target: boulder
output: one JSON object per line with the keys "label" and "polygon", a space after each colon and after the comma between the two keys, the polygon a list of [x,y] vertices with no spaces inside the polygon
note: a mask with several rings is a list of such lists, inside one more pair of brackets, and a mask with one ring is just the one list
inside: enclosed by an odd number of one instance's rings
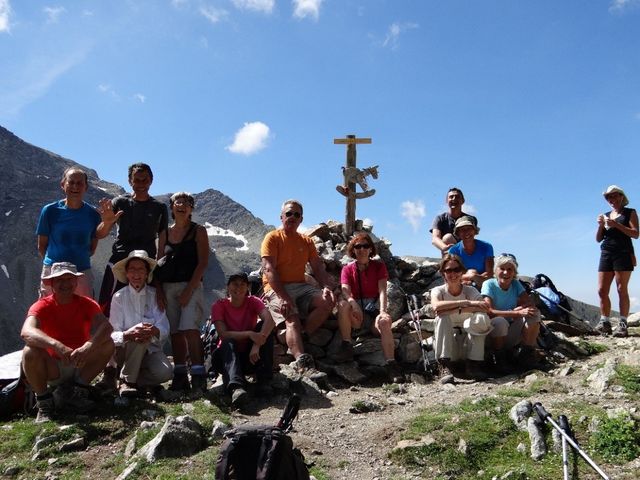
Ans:
{"label": "boulder", "polygon": [[205,440],[202,426],[194,419],[187,415],[176,417],[168,416],[160,432],[149,442],[145,445],[136,453],[135,457],[142,458],[149,462],[153,462],[161,458],[189,456],[197,452],[204,446]]}

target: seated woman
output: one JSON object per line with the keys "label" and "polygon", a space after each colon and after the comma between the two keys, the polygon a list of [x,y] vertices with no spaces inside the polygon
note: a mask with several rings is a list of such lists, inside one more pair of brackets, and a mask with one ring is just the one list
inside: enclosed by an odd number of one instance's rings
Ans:
{"label": "seated woman", "polygon": [[394,357],[395,344],[391,329],[392,320],[387,311],[387,284],[388,274],[385,264],[381,261],[372,259],[376,254],[376,249],[369,235],[365,233],[358,233],[352,238],[347,247],[347,254],[356,260],[343,268],[341,274],[342,299],[339,303],[338,308],[339,329],[342,337],[342,343],[339,350],[333,355],[333,360],[338,362],[351,360],[353,356],[353,350],[351,342],[351,328],[361,328],[366,316],[370,323],[365,323],[373,334],[381,336],[382,349],[386,364],[386,369],[391,381],[398,383],[404,381],[404,377]]}
{"label": "seated woman", "polygon": [[[114,294],[111,304],[109,321],[113,328],[111,335],[116,347],[115,358],[116,362],[121,369],[120,376],[121,381],[120,392],[121,396],[135,396],[148,388],[152,390],[161,390],[160,385],[173,378],[173,367],[161,348],[169,336],[169,323],[165,312],[158,308],[155,288],[146,284],[152,280],[152,271],[157,263],[143,250],[133,250],[128,257],[116,263],[112,269],[115,278],[126,286]],[[113,379],[116,375],[105,372],[106,377]]]}
{"label": "seated woman", "polygon": [[[461,359],[465,359],[465,368],[466,374],[477,379],[483,379],[487,377],[481,366],[484,361],[484,345],[486,335],[492,330],[491,323],[488,315],[489,307],[483,300],[481,295],[475,288],[462,284],[462,278],[466,270],[460,257],[447,253],[441,260],[439,270],[446,283],[431,290],[431,303],[437,315],[434,337],[435,355],[441,370],[440,383],[452,383],[454,378],[451,368],[451,362]],[[456,336],[454,328],[460,330]],[[463,330],[467,335],[462,335]]]}
{"label": "seated woman", "polygon": [[236,408],[242,408],[248,400],[248,393],[246,387],[245,373],[253,370],[256,375],[256,395],[266,397],[272,394],[271,386],[273,363],[273,331],[275,324],[269,311],[260,299],[249,294],[249,282],[247,274],[240,272],[230,276],[227,283],[228,298],[219,300],[212,306],[211,315],[220,338],[218,347],[213,356],[213,368],[222,374],[224,384],[232,396],[232,405]]}
{"label": "seated woman", "polygon": [[494,329],[491,333],[493,355],[496,368],[504,372],[508,371],[506,355],[506,350],[519,347],[516,352],[518,361],[522,366],[535,361],[535,349],[540,327],[540,313],[534,305],[522,284],[517,279],[517,271],[518,265],[514,256],[509,254],[501,254],[496,258],[495,267],[496,278],[488,279],[482,286],[481,293],[488,306]]}
{"label": "seated woman", "polygon": [[455,224],[454,235],[461,240],[449,249],[449,253],[456,255],[460,257],[467,270],[462,277],[462,283],[475,286],[479,289],[486,279],[493,277],[494,259],[493,246],[487,242],[475,239],[480,229],[476,225],[472,218],[464,216],[457,219]]}

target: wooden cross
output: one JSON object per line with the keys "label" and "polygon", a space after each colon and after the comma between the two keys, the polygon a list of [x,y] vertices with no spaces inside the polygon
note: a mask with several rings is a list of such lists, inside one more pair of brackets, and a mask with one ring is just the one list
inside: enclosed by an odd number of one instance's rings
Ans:
{"label": "wooden cross", "polygon": [[[370,174],[374,178],[378,177],[377,166],[367,168],[361,170],[356,167],[356,144],[372,144],[371,138],[358,138],[354,135],[347,135],[346,138],[338,138],[334,139],[334,144],[346,144],[347,148],[346,165],[343,169],[344,179],[344,184],[336,187],[337,191],[346,197],[345,225],[346,233],[349,236],[353,234],[356,216],[356,199],[360,199],[369,197],[375,194],[375,189],[368,189],[368,185],[365,177]],[[363,191],[361,192],[356,192],[356,182],[360,185]]]}

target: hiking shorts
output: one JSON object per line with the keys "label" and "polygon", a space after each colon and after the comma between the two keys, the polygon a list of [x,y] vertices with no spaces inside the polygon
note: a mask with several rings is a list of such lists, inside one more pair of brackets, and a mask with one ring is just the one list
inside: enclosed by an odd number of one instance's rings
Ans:
{"label": "hiking shorts", "polygon": [[203,288],[201,284],[194,290],[190,299],[186,306],[182,307],[179,302],[179,296],[189,283],[187,282],[167,282],[162,284],[166,298],[166,312],[170,326],[170,333],[174,334],[179,331],[194,330],[198,330],[205,320],[205,315],[203,295]]}
{"label": "hiking shorts", "polygon": [[600,272],[612,272],[633,271],[634,269],[633,261],[631,252],[614,252],[602,250],[598,270]]}
{"label": "hiking shorts", "polygon": [[[294,311],[289,315],[298,315],[301,320],[306,319],[308,315],[315,295],[321,295],[321,290],[309,284],[304,283],[293,283],[285,284],[284,288],[295,303]],[[286,318],[280,313],[282,304],[282,299],[272,290],[265,294],[263,299],[272,316],[276,326],[283,326]]]}

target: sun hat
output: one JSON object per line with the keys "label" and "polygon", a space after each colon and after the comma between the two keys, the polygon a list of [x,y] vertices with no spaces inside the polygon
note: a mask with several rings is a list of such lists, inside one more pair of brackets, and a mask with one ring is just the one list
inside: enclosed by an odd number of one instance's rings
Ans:
{"label": "sun hat", "polygon": [[489,318],[486,314],[480,313],[475,313],[470,317],[464,320],[463,327],[469,334],[479,336],[483,336],[489,334],[494,328]]}
{"label": "sun hat", "polygon": [[480,230],[479,228],[471,217],[465,215],[460,217],[456,220],[454,230],[454,234],[457,234],[457,230],[462,227],[467,226],[472,226],[475,228],[476,234],[478,234]]}
{"label": "sun hat", "polygon": [[62,276],[66,274],[70,274],[76,277],[80,277],[84,275],[83,273],[78,273],[77,268],[73,263],[67,262],[57,262],[52,264],[49,274],[41,277],[43,284],[47,286],[51,285],[51,279]]}
{"label": "sun hat", "polygon": [[617,193],[621,194],[623,198],[622,203],[623,208],[624,206],[628,205],[629,202],[627,197],[623,189],[616,185],[611,185],[602,193],[606,200],[606,198],[609,194],[613,193]]}
{"label": "sun hat", "polygon": [[112,271],[116,279],[121,283],[129,283],[126,274],[126,268],[128,261],[134,258],[140,259],[146,262],[149,267],[149,272],[147,280],[147,284],[151,282],[153,277],[152,273],[157,263],[154,259],[150,258],[145,250],[134,250],[129,253],[128,257],[118,262],[112,267]]}
{"label": "sun hat", "polygon": [[227,281],[227,286],[231,283],[236,280],[240,280],[248,284],[249,280],[248,275],[244,272],[240,271],[230,275]]}

